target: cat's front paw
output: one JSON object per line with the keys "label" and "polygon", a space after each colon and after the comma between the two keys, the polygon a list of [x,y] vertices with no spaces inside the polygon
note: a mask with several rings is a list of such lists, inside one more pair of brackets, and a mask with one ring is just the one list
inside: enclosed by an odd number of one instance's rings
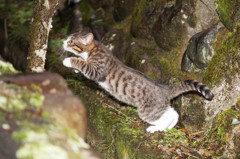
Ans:
{"label": "cat's front paw", "polygon": [[65,58],[63,61],[63,65],[66,67],[72,67],[71,60],[71,58]]}

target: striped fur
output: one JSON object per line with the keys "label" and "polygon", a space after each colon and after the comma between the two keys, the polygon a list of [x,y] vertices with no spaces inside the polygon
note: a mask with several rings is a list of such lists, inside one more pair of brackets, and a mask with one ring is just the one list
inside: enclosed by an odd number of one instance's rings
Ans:
{"label": "striped fur", "polygon": [[182,82],[176,86],[170,87],[160,84],[138,71],[128,67],[122,63],[115,57],[112,54],[107,48],[97,41],[93,40],[93,34],[81,32],[70,35],[63,45],[64,49],[73,53],[79,57],[72,57],[64,59],[63,63],[66,67],[70,67],[80,71],[84,75],[88,78],[95,81],[104,89],[117,99],[133,106],[137,107],[138,114],[141,119],[153,125],[147,129],[148,132],[161,131],[165,130],[167,128],[171,128],[175,126],[178,120],[178,114],[170,105],[171,99],[183,93],[190,91],[196,91],[202,94],[207,99],[212,100],[213,95],[209,89],[203,84],[197,81],[189,80]]}
{"label": "striped fur", "polygon": [[185,81],[179,83],[179,84],[172,87],[170,87],[171,92],[170,97],[171,99],[176,97],[181,94],[186,92],[193,91],[199,92],[201,94],[208,100],[212,100],[212,99],[214,96],[212,92],[211,92],[209,88],[202,83],[195,80],[187,80]]}

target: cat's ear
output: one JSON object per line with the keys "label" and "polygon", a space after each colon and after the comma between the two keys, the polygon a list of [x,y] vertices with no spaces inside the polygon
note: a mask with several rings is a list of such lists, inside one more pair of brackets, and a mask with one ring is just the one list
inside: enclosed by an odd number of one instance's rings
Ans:
{"label": "cat's ear", "polygon": [[81,39],[81,41],[84,45],[88,45],[92,43],[93,39],[94,38],[92,33],[88,33],[85,37]]}

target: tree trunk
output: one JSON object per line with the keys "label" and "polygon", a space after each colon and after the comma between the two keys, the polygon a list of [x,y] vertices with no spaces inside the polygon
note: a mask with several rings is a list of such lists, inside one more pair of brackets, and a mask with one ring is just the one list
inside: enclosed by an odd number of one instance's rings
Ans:
{"label": "tree trunk", "polygon": [[47,49],[49,33],[52,27],[52,18],[55,12],[64,1],[65,0],[35,0],[35,5],[33,17],[30,33],[30,45],[27,59],[28,61],[27,67],[27,71],[32,72],[42,72],[45,70],[44,68]]}

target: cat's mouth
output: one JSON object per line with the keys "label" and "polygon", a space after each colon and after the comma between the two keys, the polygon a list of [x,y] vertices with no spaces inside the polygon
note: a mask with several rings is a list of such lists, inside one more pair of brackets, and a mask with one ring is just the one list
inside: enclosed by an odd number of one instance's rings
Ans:
{"label": "cat's mouth", "polygon": [[80,52],[81,54],[83,50],[77,45],[75,43],[72,47],[72,49],[76,51],[76,53],[80,54]]}

